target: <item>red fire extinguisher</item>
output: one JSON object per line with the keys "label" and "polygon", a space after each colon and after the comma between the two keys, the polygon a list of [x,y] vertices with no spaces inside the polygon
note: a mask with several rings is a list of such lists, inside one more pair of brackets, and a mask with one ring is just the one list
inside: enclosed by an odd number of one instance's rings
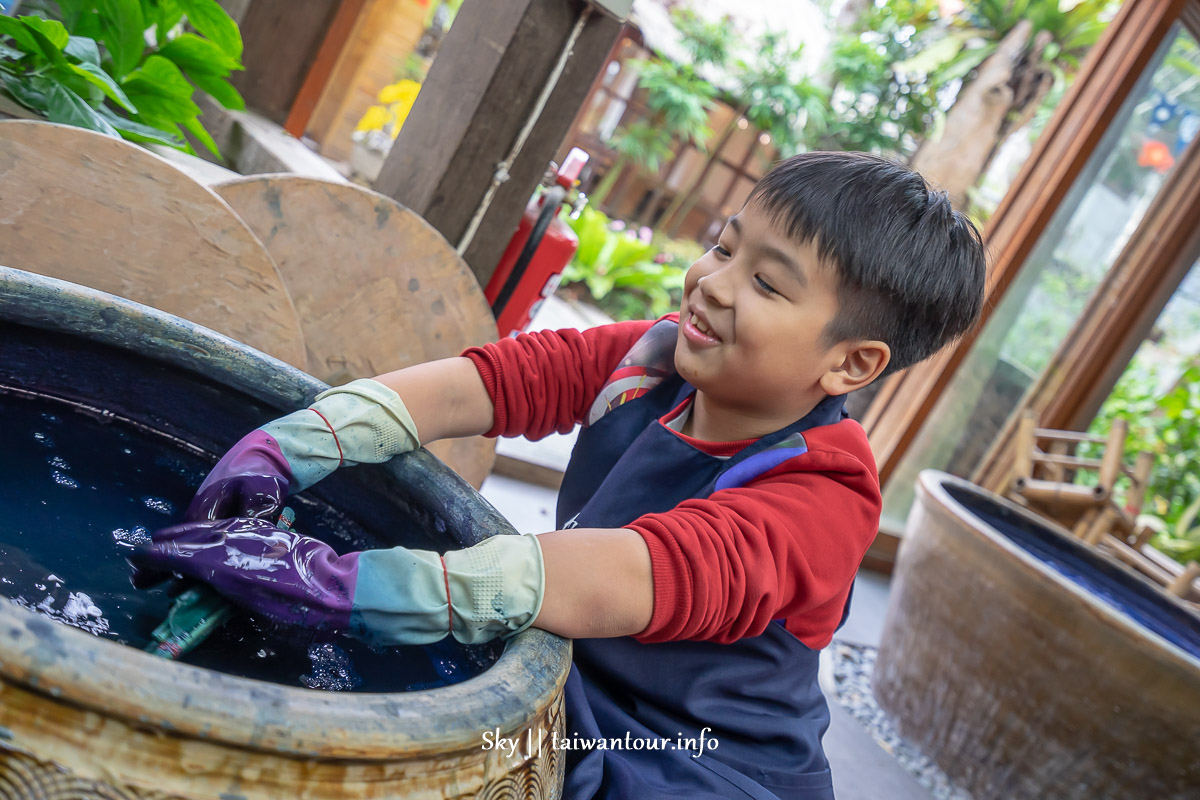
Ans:
{"label": "red fire extinguisher", "polygon": [[485,296],[491,305],[501,337],[510,336],[524,329],[545,299],[556,290],[563,271],[577,250],[579,243],[574,231],[558,217],[559,210],[568,200],[568,193],[578,182],[579,176],[589,157],[581,148],[572,148],[561,167],[554,172],[546,190],[532,199],[526,208],[521,220],[485,290]]}

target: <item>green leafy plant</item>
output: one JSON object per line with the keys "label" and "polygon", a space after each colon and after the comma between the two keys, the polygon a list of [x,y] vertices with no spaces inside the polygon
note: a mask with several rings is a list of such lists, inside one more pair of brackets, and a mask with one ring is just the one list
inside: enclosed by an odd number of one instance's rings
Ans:
{"label": "green leafy plant", "polygon": [[[881,4],[869,4],[859,16],[851,30],[842,30],[832,44],[825,65],[831,87],[831,108],[826,129],[805,137],[810,148],[886,152],[907,158],[934,123],[937,115],[937,94],[950,78],[928,76],[924,71],[901,68],[906,60],[945,46],[935,42],[922,50],[920,46],[927,43],[925,33],[938,23],[939,13],[937,0],[898,0]],[[931,57],[935,60],[946,57],[934,52]]]}
{"label": "green leafy plant", "polygon": [[[215,0],[60,0],[33,4],[36,13],[16,18],[0,16],[0,90],[18,103],[54,122],[73,125],[137,142],[162,144],[193,153],[184,130],[219,158],[216,143],[198,119],[202,111],[192,98],[200,90],[227,108],[244,109],[244,101],[226,78],[241,68],[242,40],[237,25]],[[184,21],[195,33],[182,31]]]}
{"label": "green leafy plant", "polygon": [[[1200,510],[1200,476],[1194,468],[1200,460],[1200,360],[1194,359],[1166,392],[1160,390],[1157,370],[1135,358],[1103,405],[1089,429],[1095,435],[1106,435],[1115,417],[1122,416],[1129,422],[1126,452],[1151,452],[1156,458],[1141,520],[1157,531],[1151,544],[1180,561],[1200,560],[1200,526],[1195,523]],[[1124,479],[1116,487],[1121,494],[1128,492],[1128,481]],[[1080,455],[1095,455],[1082,447]]]}
{"label": "green leafy plant", "polygon": [[659,317],[675,309],[682,291],[685,268],[681,268],[678,259],[662,252],[661,243],[647,242],[624,230],[614,230],[614,224],[604,213],[592,208],[584,208],[577,218],[563,217],[579,237],[580,245],[562,277],[568,293],[579,294],[579,287],[583,287],[598,306],[616,319],[642,319]]}
{"label": "green leafy plant", "polygon": [[656,173],[662,162],[672,154],[675,140],[692,141],[700,148],[711,133],[707,126],[708,116],[717,89],[697,74],[693,65],[683,65],[664,60],[642,60],[630,62],[639,70],[639,91],[645,92],[645,101],[651,112],[651,118],[637,121],[618,131],[612,143],[619,156],[591,195],[592,201],[599,204],[604,202],[627,164],[632,163],[637,170]]}

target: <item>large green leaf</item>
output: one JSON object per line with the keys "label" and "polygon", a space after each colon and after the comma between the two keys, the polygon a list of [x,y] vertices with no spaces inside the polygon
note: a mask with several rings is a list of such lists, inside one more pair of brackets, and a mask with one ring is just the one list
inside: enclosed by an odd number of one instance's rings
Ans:
{"label": "large green leaf", "polygon": [[187,77],[199,88],[210,95],[225,107],[239,110],[245,108],[245,102],[238,92],[225,78],[232,71],[242,69],[241,63],[235,58],[227,54],[212,42],[191,34],[183,34],[160,49],[159,54],[169,59],[186,72]]}
{"label": "large green leaf", "polygon": [[132,113],[137,113],[137,109],[122,89],[116,83],[111,76],[98,66],[87,62],[68,65],[70,70],[101,90],[105,95],[119,105]]}
{"label": "large green leaf", "polygon": [[57,0],[59,10],[63,24],[71,34],[76,34],[76,29],[85,14],[92,11],[94,0]]}
{"label": "large green leaf", "polygon": [[159,55],[150,55],[141,67],[128,75],[121,85],[129,98],[137,107],[139,116],[158,127],[160,122],[175,123],[198,116],[201,110],[191,99],[193,89],[177,66],[169,60]]}
{"label": "large green leaf", "polygon": [[211,40],[227,54],[237,59],[241,58],[243,46],[241,35],[237,25],[224,9],[214,0],[177,0],[191,25],[204,36]]}
{"label": "large green leaf", "polygon": [[48,40],[56,51],[61,52],[67,46],[69,39],[69,34],[61,22],[34,16],[22,16],[18,20],[27,27],[40,34]]}
{"label": "large green leaf", "polygon": [[47,117],[51,121],[89,129],[114,137],[119,137],[117,130],[81,97],[66,87],[55,83],[47,93]]}
{"label": "large green leaf", "polygon": [[141,143],[153,143],[178,148],[184,147],[185,143],[183,139],[173,136],[169,133],[154,127],[133,121],[120,116],[106,107],[102,106],[97,111],[103,117],[117,130],[122,137],[128,140]]}
{"label": "large green leaf", "polygon": [[42,54],[41,48],[29,28],[14,18],[0,14],[0,35],[10,36],[19,49],[25,52],[41,56]]}
{"label": "large green leaf", "polygon": [[38,49],[49,63],[64,68],[69,64],[57,42],[57,37],[52,39],[44,34],[38,27],[28,25],[28,33],[38,45]]}
{"label": "large green leaf", "polygon": [[78,62],[92,64],[98,67],[100,63],[100,55],[98,46],[94,40],[90,38],[77,36],[71,36],[63,52],[69,57],[73,58]]}
{"label": "large green leaf", "polygon": [[48,105],[47,92],[53,84],[49,79],[41,76],[15,76],[0,73],[0,79],[6,92],[20,104],[30,109],[44,114]]}
{"label": "large green leaf", "polygon": [[213,42],[192,34],[184,34],[177,37],[159,49],[158,54],[170,60],[190,74],[197,73],[213,74],[223,77],[233,71],[243,69],[240,61],[235,57],[229,55]]}
{"label": "large green leaf", "polygon": [[139,0],[97,0],[97,6],[101,16],[101,24],[104,34],[104,42],[113,60],[113,74],[119,80],[136,68],[145,49],[145,24]]}
{"label": "large green leaf", "polygon": [[197,87],[211,96],[227,109],[240,110],[245,109],[245,101],[232,84],[222,77],[205,73],[197,73],[189,72],[188,75]]}
{"label": "large green leaf", "polygon": [[221,154],[214,140],[211,135],[204,127],[198,118],[193,117],[180,123],[188,132],[216,157],[220,158]]}

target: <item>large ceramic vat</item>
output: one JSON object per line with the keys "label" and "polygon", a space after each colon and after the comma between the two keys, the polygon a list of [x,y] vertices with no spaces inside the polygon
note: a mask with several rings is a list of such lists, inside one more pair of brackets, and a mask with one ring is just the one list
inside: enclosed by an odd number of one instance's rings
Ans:
{"label": "large ceramic vat", "polygon": [[966,481],[935,471],[923,472],[900,552],[874,678],[876,696],[901,731],[978,799],[1189,800],[1200,796],[1200,618],[1118,564],[1112,563],[1043,519]]}
{"label": "large ceramic vat", "polygon": [[[266,798],[557,798],[562,782],[561,756],[536,744],[563,730],[561,693],[570,661],[569,642],[534,629],[512,639],[496,663],[476,678],[444,688],[404,693],[346,694],[308,690],[237,677],[161,659],[56,623],[0,598],[0,796],[8,800],[171,798],[222,800]],[[309,376],[220,335],[143,306],[79,286],[0,267],[0,386],[83,404],[168,434],[209,453],[220,453],[246,431],[310,400],[324,385]],[[367,527],[406,521],[463,545],[512,530],[469,486],[429,454],[421,451],[373,470],[343,470],[317,489],[331,504],[352,503]],[[485,747],[485,732],[520,740],[513,750]]]}

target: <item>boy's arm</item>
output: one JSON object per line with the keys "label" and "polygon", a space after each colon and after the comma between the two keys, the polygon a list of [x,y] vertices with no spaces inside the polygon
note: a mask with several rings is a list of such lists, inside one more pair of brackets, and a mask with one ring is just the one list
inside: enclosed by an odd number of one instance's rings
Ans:
{"label": "boy's arm", "polygon": [[374,379],[400,395],[415,425],[421,442],[427,443],[443,439],[485,434],[493,427],[493,406],[491,398],[476,366],[470,359],[461,356],[416,365],[381,375]]}
{"label": "boy's arm", "polygon": [[568,430],[581,418],[619,359],[651,322],[625,322],[585,331],[568,330],[527,334],[468,350],[463,356],[419,364],[375,377],[402,398],[413,419],[422,442],[476,435],[524,435],[537,439],[552,431]]}
{"label": "boy's arm", "polygon": [[[653,583],[649,551],[643,538],[631,529],[574,529],[538,535],[544,560],[545,592],[535,626],[569,638],[602,638],[636,634],[648,627],[653,609]],[[494,428],[493,402],[474,361],[460,357],[417,365],[380,376],[375,379],[402,395],[423,441],[482,434]]]}
{"label": "boy's arm", "polygon": [[545,588],[540,612],[534,622],[535,626],[568,638],[602,638],[632,635],[642,632],[649,625],[654,608],[654,590],[650,554],[643,537],[630,529],[599,529],[577,528],[538,535],[544,562]]}
{"label": "boy's arm", "polygon": [[636,637],[643,642],[705,640],[726,643],[761,634],[773,621],[783,620],[788,630],[813,649],[825,646],[839,623],[855,573],[878,528],[881,499],[873,458],[863,430],[850,420],[805,432],[809,451],[789,459],[742,486],[720,490],[707,498],[687,500],[667,513],[646,514],[626,526],[640,534],[649,548],[653,571],[654,609],[650,624]]}

